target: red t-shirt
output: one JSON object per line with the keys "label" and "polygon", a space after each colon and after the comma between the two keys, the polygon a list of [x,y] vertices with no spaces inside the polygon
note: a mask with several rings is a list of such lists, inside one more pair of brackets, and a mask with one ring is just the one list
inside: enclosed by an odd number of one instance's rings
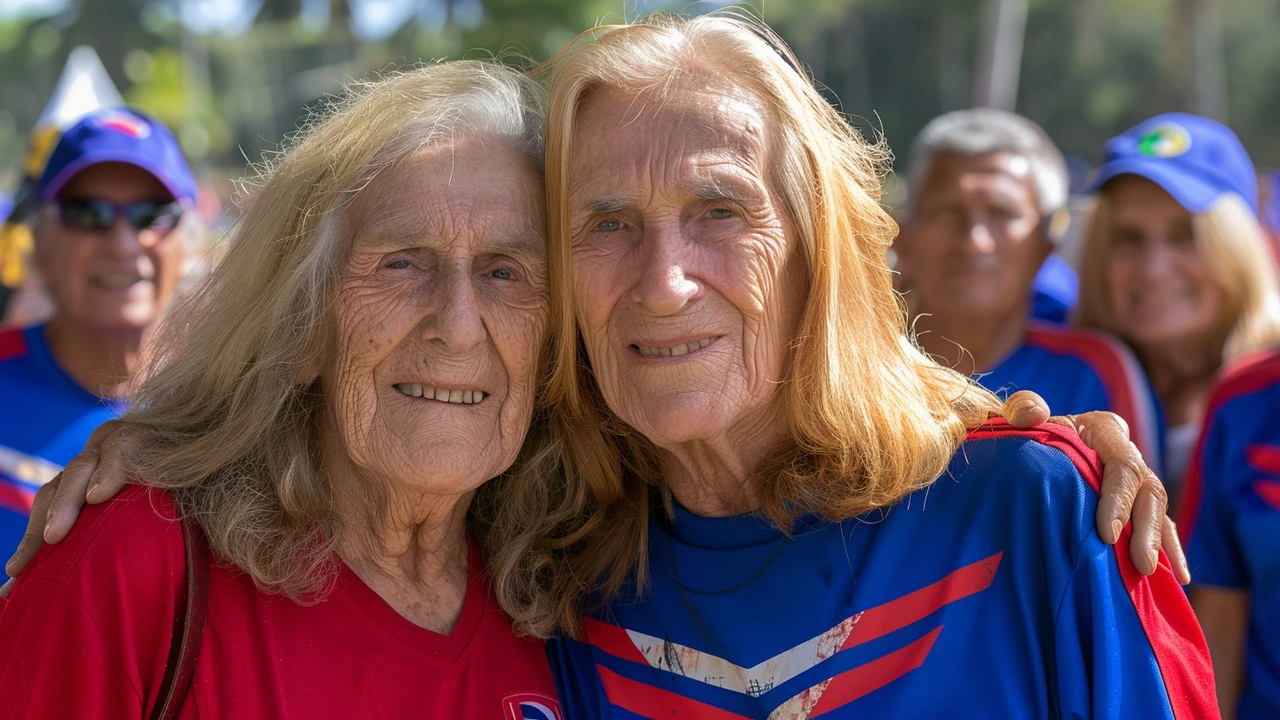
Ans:
{"label": "red t-shirt", "polygon": [[[516,637],[492,597],[478,552],[471,548],[471,580],[457,627],[447,637],[414,625],[394,611],[344,564],[333,591],[320,603],[306,606],[258,590],[247,575],[214,562],[210,566],[207,621],[192,687],[181,710],[180,718],[471,718],[559,720],[552,677],[542,642]],[[9,601],[0,606],[0,701],[6,717],[75,718],[144,718],[155,706],[169,651],[173,620],[186,578],[183,537],[167,492],[132,486],[104,505],[87,507],[65,542],[42,548],[17,582]]]}

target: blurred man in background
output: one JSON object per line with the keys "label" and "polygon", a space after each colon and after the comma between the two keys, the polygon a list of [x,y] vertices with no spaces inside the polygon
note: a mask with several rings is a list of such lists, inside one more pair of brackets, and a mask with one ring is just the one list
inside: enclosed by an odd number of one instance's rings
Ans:
{"label": "blurred man in background", "polygon": [[914,142],[909,173],[909,203],[895,251],[922,348],[944,363],[965,372],[977,373],[979,382],[999,394],[1028,388],[1042,395],[1055,412],[1073,414],[1096,410],[1114,411],[1129,423],[1133,439],[1146,458],[1160,458],[1157,423],[1152,397],[1135,358],[1119,343],[1101,334],[1034,323],[1029,319],[1033,281],[1061,233],[1068,196],[1068,174],[1063,156],[1041,128],[1023,117],[995,109],[981,108],[950,113],[931,120]]}
{"label": "blurred man in background", "polygon": [[196,196],[196,183],[173,135],[158,120],[123,107],[94,112],[68,129],[53,152],[35,191],[37,207],[34,220],[35,263],[55,305],[54,315],[46,324],[0,331],[0,553],[12,551],[20,540],[35,490],[54,475],[81,448],[98,424],[123,412],[125,384],[141,350],[144,334],[156,323],[181,279],[184,245],[179,221]]}

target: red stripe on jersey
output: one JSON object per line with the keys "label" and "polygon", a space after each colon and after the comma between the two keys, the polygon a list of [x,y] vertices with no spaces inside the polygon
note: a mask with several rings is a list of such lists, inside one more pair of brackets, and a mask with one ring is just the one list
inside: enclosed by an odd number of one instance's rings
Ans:
{"label": "red stripe on jersey", "polygon": [[1253,482],[1252,487],[1255,493],[1269,506],[1273,509],[1280,510],[1280,481],[1262,479],[1258,479]]}
{"label": "red stripe on jersey", "polygon": [[920,667],[925,661],[942,629],[941,625],[923,637],[900,649],[838,675],[829,682],[809,717],[815,717],[848,704],[899,679],[909,672]]}
{"label": "red stripe on jersey", "polygon": [[986,589],[991,585],[1003,554],[999,552],[984,559],[958,569],[937,582],[896,599],[866,610],[859,615],[853,630],[843,644],[841,651],[878,638],[895,631],[924,618],[948,604]]}
{"label": "red stripe on jersey", "polygon": [[1255,470],[1273,476],[1280,477],[1280,447],[1264,444],[1256,444],[1247,446],[1245,451],[1247,463]]}
{"label": "red stripe on jersey", "polygon": [[[1159,603],[1156,598],[1185,597],[1173,574],[1163,550],[1159,554],[1160,566],[1152,576],[1143,576],[1137,571],[1127,550],[1131,541],[1132,527],[1126,524],[1113,551],[1122,579],[1158,664],[1175,720],[1188,720],[1219,717],[1215,687],[1207,645],[1201,627],[1187,602]],[[969,439],[1022,436],[1063,451],[1094,490],[1100,491],[1102,475],[1096,453],[1082,442],[1074,430],[1056,424],[1044,424],[1028,430],[1013,429],[1002,419],[995,419],[970,432]]]}
{"label": "red stripe on jersey", "polygon": [[35,497],[35,492],[24,487],[11,483],[0,477],[0,507],[25,515],[30,515]]}
{"label": "red stripe on jersey", "polygon": [[1207,431],[1224,405],[1234,399],[1263,390],[1280,381],[1280,351],[1271,350],[1245,356],[1225,369],[1221,378],[1209,398],[1202,431],[1188,469],[1180,502],[1177,523],[1181,542],[1186,546],[1194,529],[1199,516],[1203,499],[1204,485],[1202,470]]}
{"label": "red stripe on jersey", "polygon": [[28,350],[23,333],[22,328],[14,328],[0,331],[0,361],[12,359],[27,355]]}
{"label": "red stripe on jersey", "polygon": [[586,641],[611,655],[634,662],[647,665],[648,661],[639,650],[627,632],[624,628],[588,617],[583,617],[583,630]]}
{"label": "red stripe on jersey", "polygon": [[1095,332],[1074,328],[1054,328],[1032,325],[1026,333],[1026,343],[1056,353],[1077,357],[1093,369],[1102,383],[1110,405],[1109,410],[1123,418],[1130,425],[1130,435],[1144,457],[1155,458],[1159,453],[1154,407],[1143,385],[1145,381],[1135,359],[1118,341]]}
{"label": "red stripe on jersey", "polygon": [[682,695],[626,678],[598,664],[596,668],[609,702],[615,706],[646,718],[696,718],[710,720],[747,720],[746,716],[739,715]]}

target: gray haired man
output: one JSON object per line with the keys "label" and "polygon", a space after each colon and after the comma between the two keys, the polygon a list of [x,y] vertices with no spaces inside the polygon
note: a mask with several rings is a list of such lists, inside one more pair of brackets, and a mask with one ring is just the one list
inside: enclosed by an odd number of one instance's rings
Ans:
{"label": "gray haired man", "polygon": [[910,197],[895,250],[912,311],[919,314],[916,326],[920,346],[945,364],[974,373],[982,384],[999,394],[1028,388],[1040,394],[1056,412],[1073,414],[1096,410],[1114,411],[1129,423],[1132,437],[1146,458],[1158,458],[1158,431],[1153,397],[1133,355],[1113,338],[1082,330],[1034,324],[1029,318],[1032,281],[1054,246],[1054,216],[1066,206],[1069,176],[1061,153],[1038,125],[1021,116],[987,107],[948,113],[929,122],[913,144],[909,176]]}

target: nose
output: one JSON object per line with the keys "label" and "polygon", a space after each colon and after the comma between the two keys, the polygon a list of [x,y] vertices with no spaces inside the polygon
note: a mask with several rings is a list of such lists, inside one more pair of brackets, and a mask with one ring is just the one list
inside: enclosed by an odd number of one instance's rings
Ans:
{"label": "nose", "polygon": [[688,245],[676,222],[658,224],[647,228],[643,240],[640,274],[631,290],[631,300],[657,315],[672,315],[678,313],[699,296],[701,288],[699,283],[687,275]]}
{"label": "nose", "polygon": [[125,257],[139,253],[143,250],[142,234],[134,228],[127,218],[122,216],[116,218],[114,223],[103,231],[104,236],[102,240],[104,245],[112,252]]}
{"label": "nose", "polygon": [[451,267],[442,271],[435,289],[437,309],[434,320],[435,337],[455,352],[470,350],[484,342],[487,332],[481,313],[480,303],[469,267]]}
{"label": "nose", "polygon": [[975,251],[982,254],[989,254],[995,251],[996,245],[994,237],[985,221],[978,220],[969,222],[968,231],[965,235],[965,245]]}

